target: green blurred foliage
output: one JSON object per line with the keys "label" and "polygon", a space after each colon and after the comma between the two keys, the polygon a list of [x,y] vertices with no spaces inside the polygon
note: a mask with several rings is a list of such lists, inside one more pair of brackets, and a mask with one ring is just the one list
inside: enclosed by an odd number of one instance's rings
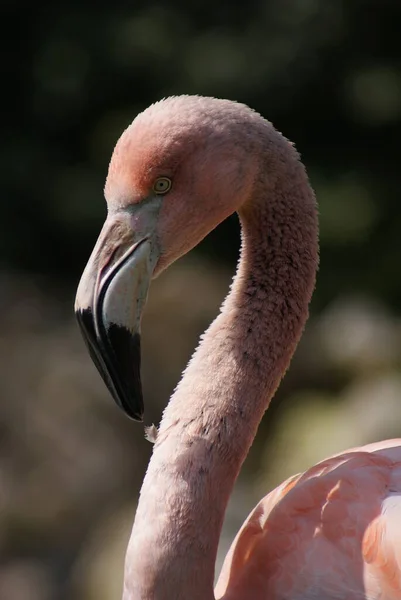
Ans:
{"label": "green blurred foliage", "polygon": [[[322,267],[314,306],[320,308],[338,294],[352,289],[377,295],[399,308],[401,302],[400,261],[399,233],[401,226],[399,151],[401,132],[401,39],[398,29],[401,17],[401,4],[396,0],[250,0],[239,3],[172,0],[168,3],[143,0],[96,5],[88,1],[42,2],[23,8],[17,3],[6,3],[4,68],[7,82],[1,144],[2,186],[0,232],[0,254],[4,265],[76,281],[97,235],[106,211],[101,192],[114,141],[139,111],[157,99],[171,94],[194,93],[227,97],[248,103],[268,118],[300,149],[317,193],[321,214]],[[234,217],[206,241],[200,250],[234,263],[238,252],[237,225]]]}

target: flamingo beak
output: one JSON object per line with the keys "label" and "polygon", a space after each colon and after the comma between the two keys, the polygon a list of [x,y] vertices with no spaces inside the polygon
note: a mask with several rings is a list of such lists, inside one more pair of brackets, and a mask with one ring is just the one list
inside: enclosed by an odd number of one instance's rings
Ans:
{"label": "flamingo beak", "polygon": [[144,409],[140,369],[141,358],[140,349],[140,328],[142,312],[146,301],[151,278],[159,257],[158,245],[153,233],[146,233],[147,227],[132,227],[136,223],[131,211],[108,217],[80,281],[76,295],[75,310],[78,322],[92,359],[117,405],[132,419],[142,422]]}

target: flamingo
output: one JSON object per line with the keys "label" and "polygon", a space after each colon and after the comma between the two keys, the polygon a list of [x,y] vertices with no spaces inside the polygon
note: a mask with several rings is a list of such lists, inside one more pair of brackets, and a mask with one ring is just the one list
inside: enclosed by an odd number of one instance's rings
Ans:
{"label": "flamingo", "polygon": [[224,219],[237,210],[241,222],[242,242],[239,264],[231,288],[216,319],[205,332],[163,414],[140,495],[125,564],[123,600],[401,600],[401,438],[369,445],[336,455],[291,478],[261,500],[242,526],[228,553],[214,591],[214,573],[218,543],[228,499],[262,417],[289,364],[306,322],[318,264],[318,229],[315,197],[295,148],[267,121],[242,103],[196,96],[177,96],[157,102],[138,115],[118,140],[110,163],[105,188],[108,216],[79,284],[75,309],[89,351],[116,403],[133,419],[142,421],[144,409],[140,376],[140,322],[151,279],[197,244]]}

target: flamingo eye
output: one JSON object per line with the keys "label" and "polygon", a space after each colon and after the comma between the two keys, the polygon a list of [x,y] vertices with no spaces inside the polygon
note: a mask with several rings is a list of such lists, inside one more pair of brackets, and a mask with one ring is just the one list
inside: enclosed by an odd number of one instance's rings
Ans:
{"label": "flamingo eye", "polygon": [[153,185],[153,190],[156,194],[161,195],[165,194],[171,189],[172,185],[172,180],[167,177],[160,177],[155,180],[155,181]]}

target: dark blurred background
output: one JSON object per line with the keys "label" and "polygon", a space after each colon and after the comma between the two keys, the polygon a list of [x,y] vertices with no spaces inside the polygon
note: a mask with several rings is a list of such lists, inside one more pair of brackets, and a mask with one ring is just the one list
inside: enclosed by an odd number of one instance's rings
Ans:
{"label": "dark blurred background", "polygon": [[[222,553],[255,500],[287,476],[338,450],[382,438],[401,436],[401,276],[401,180],[400,157],[401,123],[401,3],[397,0],[261,0],[237,1],[185,0],[92,3],[87,0],[33,3],[30,7],[7,0],[2,4],[3,117],[1,142],[0,295],[0,600],[116,600],[120,599],[123,557],[135,510],[138,491],[151,450],[141,427],[127,420],[114,405],[90,361],[72,315],[75,289],[106,214],[102,188],[116,138],[141,109],[166,95],[195,93],[236,99],[252,106],[297,144],[320,202],[321,265],[309,324],[292,366],[262,424],[230,505],[222,542]],[[226,291],[235,267],[239,244],[237,219],[233,216],[198,248],[154,283],[143,325],[143,373],[148,422],[157,421],[200,333],[213,318]]]}

